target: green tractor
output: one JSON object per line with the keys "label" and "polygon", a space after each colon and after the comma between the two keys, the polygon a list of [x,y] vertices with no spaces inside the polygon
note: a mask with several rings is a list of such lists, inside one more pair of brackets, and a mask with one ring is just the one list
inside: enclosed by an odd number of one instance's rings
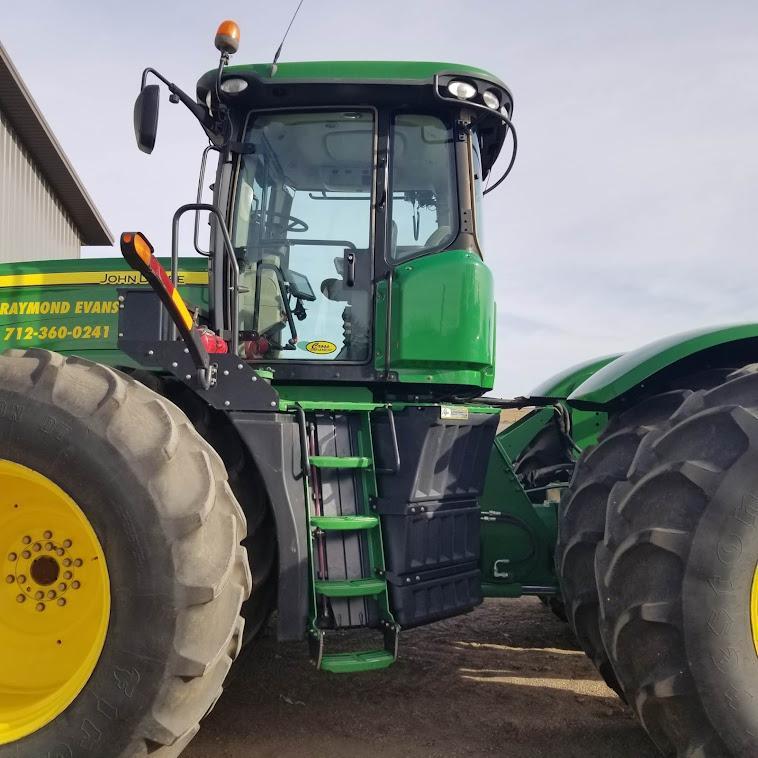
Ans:
{"label": "green tractor", "polygon": [[[150,153],[157,136],[159,81],[194,114],[208,136],[197,199],[174,214],[172,254],[160,260],[139,231],[121,234],[119,258],[0,266],[0,610],[0,758],[178,757],[216,701],[236,657],[249,649],[273,612],[279,639],[307,641],[315,667],[330,673],[386,669],[402,652],[402,630],[469,612],[486,597],[539,596],[567,620],[605,680],[626,700],[663,754],[701,758],[758,755],[758,373],[758,324],[700,331],[576,367],[515,400],[493,399],[496,318],[493,279],[482,254],[482,195],[504,143],[511,146],[503,179],[516,157],[511,93],[499,79],[480,69],[443,63],[327,62],[229,66],[240,36],[235,23],[223,22],[216,37],[220,65],[199,80],[195,99],[152,69],[145,70],[134,113],[138,146]],[[194,252],[180,255],[179,224],[189,216],[195,223]],[[206,157],[217,154],[212,203],[202,203]],[[501,410],[525,408],[522,419],[500,432]],[[209,245],[200,243],[198,214],[210,217]]]}

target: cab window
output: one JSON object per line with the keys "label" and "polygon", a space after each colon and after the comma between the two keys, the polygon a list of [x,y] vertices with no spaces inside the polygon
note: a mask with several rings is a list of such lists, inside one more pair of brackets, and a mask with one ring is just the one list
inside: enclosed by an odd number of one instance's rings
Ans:
{"label": "cab window", "polygon": [[456,182],[454,131],[452,125],[445,122],[438,116],[426,114],[396,114],[391,129],[391,156],[390,203],[391,231],[389,243],[389,259],[399,261],[424,253],[446,248],[454,241],[458,233],[458,210]]}

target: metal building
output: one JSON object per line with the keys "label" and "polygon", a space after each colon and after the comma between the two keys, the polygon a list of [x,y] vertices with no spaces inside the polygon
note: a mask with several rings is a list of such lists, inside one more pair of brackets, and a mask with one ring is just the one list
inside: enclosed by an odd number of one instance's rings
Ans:
{"label": "metal building", "polygon": [[5,49],[0,45],[0,263],[79,257],[82,245],[112,245],[113,237],[11,61]]}

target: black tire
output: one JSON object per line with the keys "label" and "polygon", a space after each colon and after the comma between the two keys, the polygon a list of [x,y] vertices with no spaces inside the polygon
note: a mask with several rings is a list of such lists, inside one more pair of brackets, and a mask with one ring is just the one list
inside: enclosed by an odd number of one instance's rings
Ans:
{"label": "black tire", "polygon": [[664,427],[645,436],[626,481],[617,485],[609,502],[604,540],[596,554],[596,570],[600,593],[600,630],[620,685],[651,738],[665,755],[691,758],[755,757],[758,751],[758,659],[750,616],[750,602],[758,555],[758,381],[758,366],[753,365],[732,374],[721,386],[692,394]]}
{"label": "black tire", "polygon": [[85,688],[59,717],[21,740],[0,747],[0,757],[49,756],[76,758],[143,756],[173,758],[182,752],[219,696],[223,682],[240,648],[243,628],[240,607],[250,591],[251,577],[241,540],[245,533],[245,518],[226,481],[224,464],[176,406],[118,371],[77,358],[67,358],[42,350],[10,351],[0,358],[0,457],[40,471],[70,495],[87,516],[105,552],[111,584],[110,622],[102,654]]}
{"label": "black tire", "polygon": [[630,408],[611,417],[596,445],[586,449],[579,458],[569,487],[564,493],[560,509],[559,530],[556,548],[556,566],[567,616],[575,636],[609,687],[625,699],[602,641],[599,626],[599,602],[595,570],[595,552],[604,535],[609,498],[616,485],[623,482],[643,440],[648,434],[658,433],[670,425],[670,419],[695,390],[712,387],[722,382],[732,369],[710,368],[673,380],[676,386],[688,389],[671,388],[649,396]]}
{"label": "black tire", "polygon": [[541,603],[546,607],[561,621],[567,624],[568,620],[564,603],[561,595],[539,595],[538,597]]}
{"label": "black tire", "polygon": [[578,641],[609,687],[624,697],[601,639],[599,624],[599,602],[595,571],[595,552],[604,535],[608,499],[615,485],[624,480],[644,436],[664,425],[692,392],[686,391],[670,391],[650,398],[611,419],[596,445],[586,449],[579,459],[572,481],[561,502],[556,557],[556,564],[569,623]]}
{"label": "black tire", "polygon": [[265,486],[249,453],[236,430],[223,413],[215,410],[184,385],[176,381],[160,379],[154,375],[141,371],[134,374],[135,378],[167,397],[186,414],[199,433],[220,455],[228,473],[229,484],[247,518],[247,533],[242,543],[247,551],[253,582],[251,595],[242,608],[245,625],[243,642],[245,646],[263,631],[276,604],[277,594],[278,562],[276,530],[273,513]]}

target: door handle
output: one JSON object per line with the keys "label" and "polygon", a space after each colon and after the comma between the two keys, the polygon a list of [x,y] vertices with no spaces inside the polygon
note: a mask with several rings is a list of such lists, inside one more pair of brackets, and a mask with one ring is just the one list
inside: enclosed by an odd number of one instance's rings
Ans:
{"label": "door handle", "polygon": [[346,250],[344,256],[344,279],[347,287],[353,287],[355,283],[355,253],[349,250]]}

